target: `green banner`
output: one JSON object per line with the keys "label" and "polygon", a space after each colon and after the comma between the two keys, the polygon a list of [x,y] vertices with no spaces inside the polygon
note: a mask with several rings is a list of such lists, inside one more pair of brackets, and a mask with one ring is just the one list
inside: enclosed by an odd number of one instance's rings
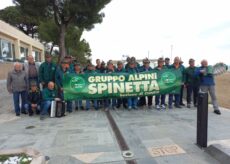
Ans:
{"label": "green banner", "polygon": [[173,93],[180,93],[180,87],[182,83],[182,76],[181,71],[177,70],[166,69],[161,71],[155,71],[139,73],[115,73],[103,74],[99,73],[91,74],[82,74],[78,75],[74,74],[68,74],[64,75],[63,86],[64,84],[64,96],[65,100],[90,99],[118,98],[127,97],[134,97],[154,95]]}

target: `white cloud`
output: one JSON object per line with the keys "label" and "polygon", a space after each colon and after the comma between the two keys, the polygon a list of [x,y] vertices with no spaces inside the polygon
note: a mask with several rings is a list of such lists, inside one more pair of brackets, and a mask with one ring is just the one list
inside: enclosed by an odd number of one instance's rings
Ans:
{"label": "white cloud", "polygon": [[[173,56],[180,56],[186,61],[191,57],[201,60],[203,58],[207,58],[213,64],[221,60],[230,63],[228,57],[230,53],[230,49],[227,48],[230,32],[228,25],[230,18],[228,6],[229,2],[226,0],[212,0],[211,2],[207,0],[153,0],[117,0],[110,3],[104,11],[106,16],[102,24],[96,25],[96,28],[89,32],[84,33],[84,37],[89,41],[93,51],[93,60],[100,58],[105,60],[112,59],[121,59],[122,54],[126,54],[140,58],[146,57],[150,50],[150,58],[156,58],[162,55],[166,56],[170,56],[170,45],[173,44]],[[203,37],[201,34],[206,32],[207,37]],[[214,28],[220,26],[219,31]]]}

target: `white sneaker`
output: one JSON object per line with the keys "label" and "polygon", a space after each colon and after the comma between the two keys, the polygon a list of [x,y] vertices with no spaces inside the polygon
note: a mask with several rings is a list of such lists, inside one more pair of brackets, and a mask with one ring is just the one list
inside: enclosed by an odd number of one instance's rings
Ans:
{"label": "white sneaker", "polygon": [[162,109],[166,109],[165,105],[163,103],[161,106]]}
{"label": "white sneaker", "polygon": [[156,105],[156,109],[159,110],[161,109],[159,105]]}

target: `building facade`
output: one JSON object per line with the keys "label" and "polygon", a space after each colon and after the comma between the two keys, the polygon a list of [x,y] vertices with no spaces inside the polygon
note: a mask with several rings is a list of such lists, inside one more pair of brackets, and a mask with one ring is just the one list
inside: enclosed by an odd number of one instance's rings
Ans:
{"label": "building facade", "polygon": [[35,61],[39,62],[44,61],[44,45],[38,41],[26,35],[22,32],[16,28],[8,24],[1,20],[0,21],[0,60],[9,61],[13,61],[17,60],[24,61],[28,55],[33,55],[35,59]]}

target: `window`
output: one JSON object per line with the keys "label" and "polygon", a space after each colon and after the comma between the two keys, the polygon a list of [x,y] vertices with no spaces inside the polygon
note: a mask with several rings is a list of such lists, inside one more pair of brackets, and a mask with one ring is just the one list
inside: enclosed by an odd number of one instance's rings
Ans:
{"label": "window", "polygon": [[25,60],[28,55],[28,48],[22,47],[20,47],[20,59],[21,61],[25,61]]}
{"label": "window", "polygon": [[12,49],[12,45],[11,42],[8,41],[3,39],[0,39],[0,59],[4,60],[13,61]]}
{"label": "window", "polygon": [[32,54],[36,62],[40,62],[41,60],[40,56],[40,52],[36,51],[32,51]]}

